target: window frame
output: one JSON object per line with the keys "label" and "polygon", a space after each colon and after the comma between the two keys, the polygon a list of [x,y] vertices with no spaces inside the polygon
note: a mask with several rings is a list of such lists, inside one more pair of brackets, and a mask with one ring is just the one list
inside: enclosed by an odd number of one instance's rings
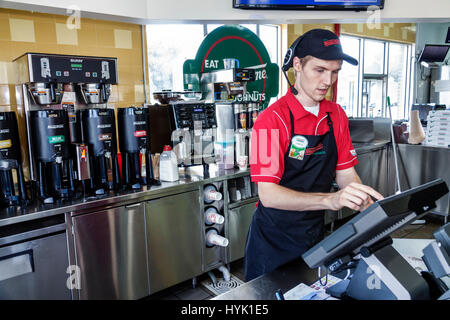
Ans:
{"label": "window frame", "polygon": [[[404,87],[404,94],[403,119],[408,119],[413,97],[413,90],[412,86],[414,73],[414,63],[413,59],[414,55],[414,44],[391,40],[383,40],[343,33],[341,37],[351,38],[359,41],[359,52],[358,77],[357,81],[358,85],[357,95],[357,107],[356,116],[354,111],[351,116],[356,117],[362,117],[363,113],[363,87],[365,79],[378,79],[383,80],[383,93],[384,97],[381,97],[382,101],[382,117],[389,117],[389,111],[387,105],[386,97],[389,96],[389,80],[390,72],[389,68],[390,62],[390,48],[392,43],[400,44],[406,46],[406,61],[404,61],[406,65],[406,71]],[[384,54],[383,73],[377,74],[369,74],[364,72],[365,62],[366,41],[378,41],[384,43]],[[368,116],[368,110],[364,113]],[[395,116],[392,120],[396,120]]]}

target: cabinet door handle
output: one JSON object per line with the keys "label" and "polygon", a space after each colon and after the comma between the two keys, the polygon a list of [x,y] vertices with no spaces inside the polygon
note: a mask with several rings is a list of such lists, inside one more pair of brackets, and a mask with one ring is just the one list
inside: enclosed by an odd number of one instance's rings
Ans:
{"label": "cabinet door handle", "polygon": [[26,250],[28,251],[21,252],[14,254],[8,256],[0,257],[0,281],[6,280],[14,277],[23,275],[34,272],[33,259],[33,250]]}
{"label": "cabinet door handle", "polygon": [[135,203],[137,204],[133,204],[125,206],[125,208],[129,209],[132,208],[137,207],[141,205],[141,203]]}

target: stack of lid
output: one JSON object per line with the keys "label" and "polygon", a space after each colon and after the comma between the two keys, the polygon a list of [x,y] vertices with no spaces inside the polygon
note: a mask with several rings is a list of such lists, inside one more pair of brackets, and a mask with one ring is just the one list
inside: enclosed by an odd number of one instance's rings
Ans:
{"label": "stack of lid", "polygon": [[450,147],[450,110],[438,110],[436,111],[431,111],[427,117],[427,121],[426,138],[424,142],[424,145]]}

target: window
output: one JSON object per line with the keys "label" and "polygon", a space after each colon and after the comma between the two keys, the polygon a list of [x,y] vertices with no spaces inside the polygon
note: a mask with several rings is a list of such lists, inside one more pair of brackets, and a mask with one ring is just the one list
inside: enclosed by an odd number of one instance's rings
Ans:
{"label": "window", "polygon": [[392,117],[396,119],[408,118],[410,101],[408,93],[410,79],[407,77],[410,72],[410,65],[408,55],[408,46],[403,44],[395,43],[389,43],[389,65],[388,88],[388,94],[390,98]]}
{"label": "window", "polygon": [[[183,65],[185,60],[194,59],[198,49],[206,35],[223,24],[155,24],[146,26],[147,40],[148,56],[148,64],[150,92],[165,90],[183,91]],[[264,44],[270,56],[272,62],[280,65],[279,48],[280,35],[279,37],[280,28],[276,25],[269,25],[243,24],[242,25],[258,35]],[[156,103],[151,94],[151,103]]]}
{"label": "window", "polygon": [[[358,67],[352,65],[347,63],[343,63],[341,71],[339,73],[337,102],[346,112],[349,117],[357,117],[358,113],[359,71]],[[362,40],[351,37],[342,37],[341,40],[342,45],[346,52],[351,52],[354,57],[359,60],[360,42]]]}
{"label": "window", "polygon": [[147,30],[148,64],[150,84],[150,91],[154,92],[168,89],[176,91],[183,91],[183,64],[185,60],[194,58],[199,46],[203,40],[204,34],[203,24],[194,24],[178,25],[174,25],[152,25],[147,26]]}
{"label": "window", "polygon": [[[412,100],[411,79],[413,63],[411,58],[414,52],[414,45],[393,42],[368,39],[357,37],[342,35],[341,40],[344,51],[359,59],[360,64],[356,67],[345,63],[339,75],[337,101],[344,109],[349,117],[390,117],[390,111],[394,120],[408,118],[410,106]],[[387,103],[389,96],[390,109]]]}

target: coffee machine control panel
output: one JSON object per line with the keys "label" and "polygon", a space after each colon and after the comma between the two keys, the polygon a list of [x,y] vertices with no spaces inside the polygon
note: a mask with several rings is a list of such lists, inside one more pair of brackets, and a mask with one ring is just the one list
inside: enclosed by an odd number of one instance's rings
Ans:
{"label": "coffee machine control panel", "polygon": [[77,56],[50,54],[28,53],[15,60],[23,59],[27,59],[29,67],[28,82],[49,82],[51,81],[59,83],[95,83],[118,84],[118,77],[117,58],[90,57],[82,56]]}
{"label": "coffee machine control panel", "polygon": [[175,120],[175,125],[177,129],[186,128],[193,130],[195,121],[201,121],[202,125],[202,129],[206,129],[215,128],[217,124],[214,104],[209,104],[201,103],[199,104],[173,104],[172,107]]}
{"label": "coffee machine control panel", "polygon": [[240,68],[236,68],[235,70],[234,68],[234,81],[255,81],[255,70],[253,69]]}

